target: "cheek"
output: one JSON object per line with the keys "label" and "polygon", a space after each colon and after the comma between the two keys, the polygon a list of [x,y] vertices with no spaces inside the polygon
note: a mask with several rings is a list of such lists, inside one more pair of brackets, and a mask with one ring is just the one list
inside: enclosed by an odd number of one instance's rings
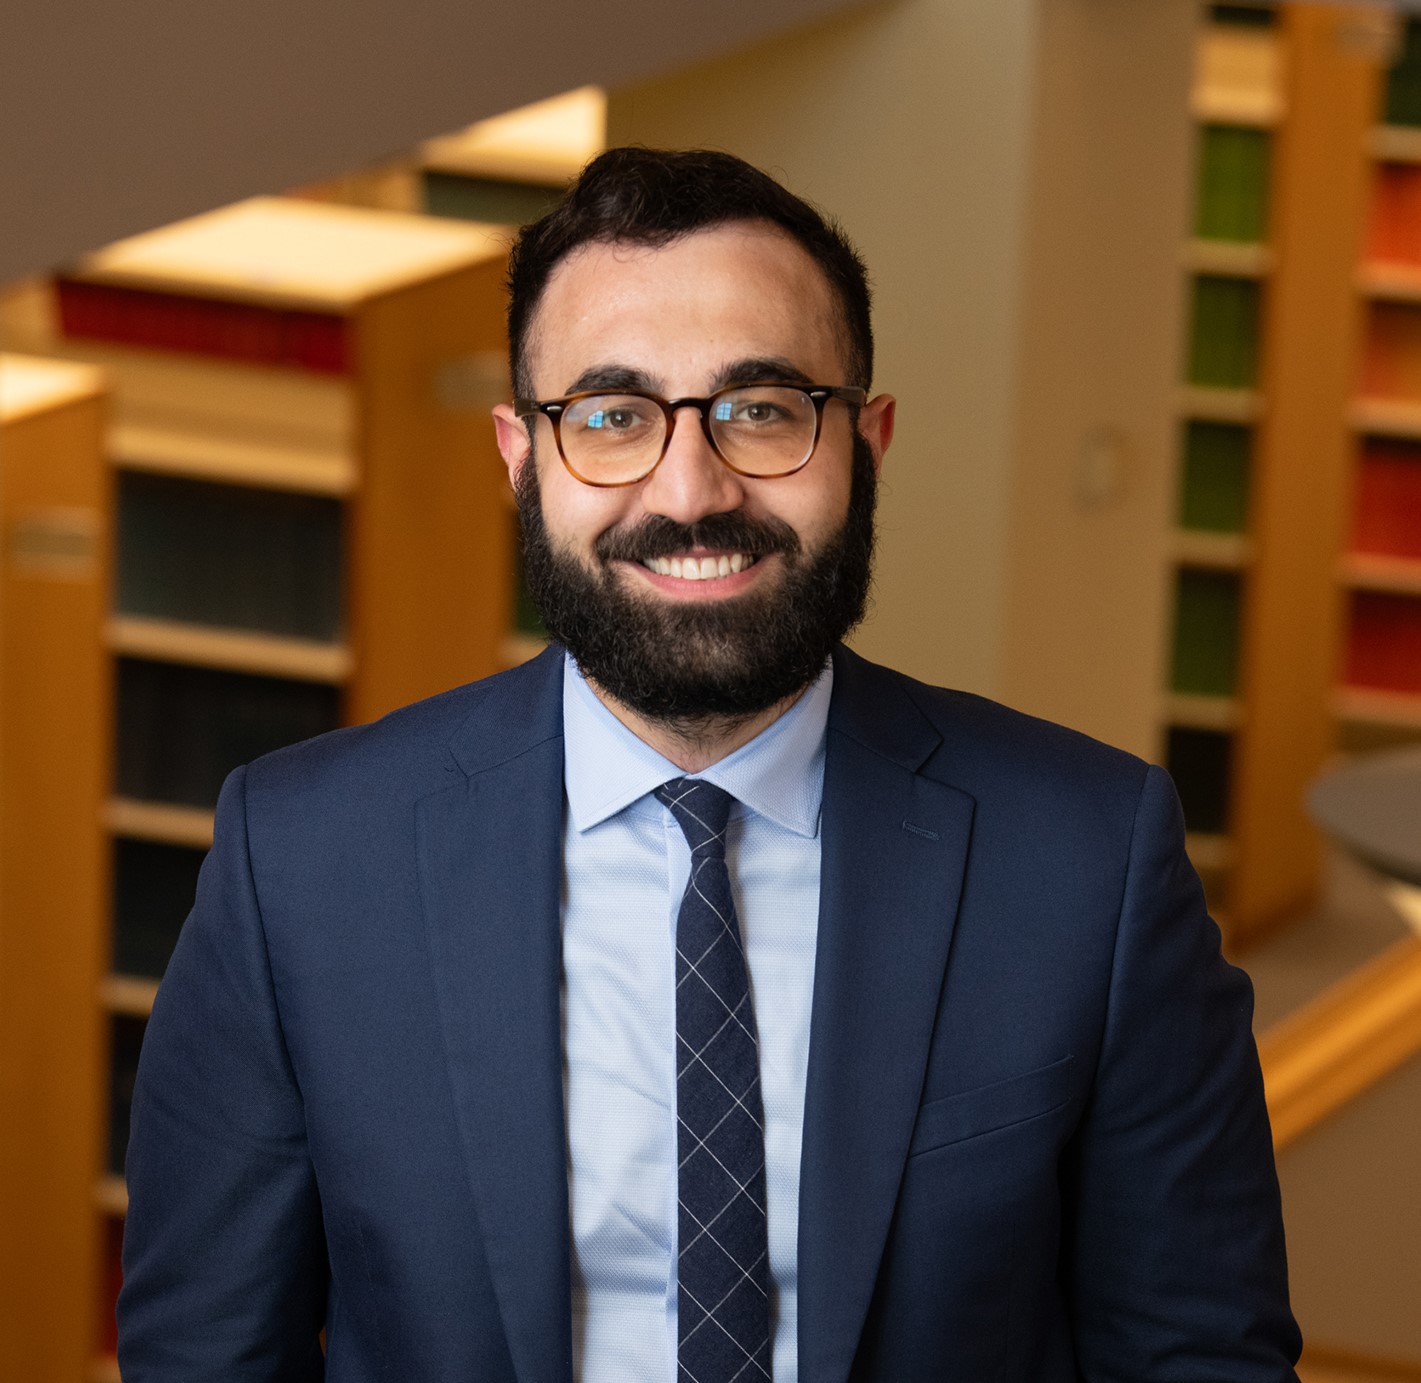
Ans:
{"label": "cheek", "polygon": [[557,473],[544,470],[539,473],[539,484],[544,520],[550,536],[557,545],[567,546],[578,552],[590,552],[598,537],[607,530],[626,520],[635,510],[635,502],[630,490],[597,488],[579,483],[554,460]]}

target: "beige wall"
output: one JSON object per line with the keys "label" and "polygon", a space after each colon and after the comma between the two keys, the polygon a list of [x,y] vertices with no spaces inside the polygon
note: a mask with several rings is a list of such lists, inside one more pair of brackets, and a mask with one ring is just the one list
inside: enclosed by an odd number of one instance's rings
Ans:
{"label": "beige wall", "polygon": [[1177,432],[1174,416],[1184,332],[1181,251],[1192,202],[1193,133],[1187,107],[1198,7],[1190,0],[1041,0],[1030,193],[1010,496],[1003,656],[997,686],[1003,699],[1153,757],[1172,594],[1167,587],[1164,541],[1174,518]]}
{"label": "beige wall", "polygon": [[[611,93],[611,142],[725,147],[779,174],[791,187],[835,213],[865,253],[876,281],[879,386],[901,397],[899,434],[885,474],[876,610],[856,642],[864,652],[928,679],[1000,696],[1149,753],[1164,621],[1159,554],[1166,517],[1170,409],[1178,339],[1178,252],[1189,191],[1186,99],[1194,5],[1187,0],[892,0],[759,47]],[[1076,501],[1080,441],[1099,426],[1124,438],[1125,470],[1118,499],[1084,511]]]}
{"label": "beige wall", "polygon": [[875,384],[900,396],[899,431],[885,471],[876,612],[857,642],[864,651],[934,681],[991,691],[1001,662],[1004,585],[1001,539],[1007,523],[1008,471],[1024,219],[1034,23],[1032,0],[894,0],[769,45],[610,94],[609,141],[727,148],[780,175],[793,189],[837,214],[870,263],[876,290],[879,353]]}

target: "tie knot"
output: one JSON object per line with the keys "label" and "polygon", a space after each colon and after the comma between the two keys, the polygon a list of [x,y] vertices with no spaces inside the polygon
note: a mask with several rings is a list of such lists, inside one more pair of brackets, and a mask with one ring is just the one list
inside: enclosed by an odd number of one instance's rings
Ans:
{"label": "tie knot", "polygon": [[733,799],[731,795],[713,784],[700,780],[677,778],[656,789],[656,796],[672,813],[681,828],[694,856],[724,856],[725,832]]}

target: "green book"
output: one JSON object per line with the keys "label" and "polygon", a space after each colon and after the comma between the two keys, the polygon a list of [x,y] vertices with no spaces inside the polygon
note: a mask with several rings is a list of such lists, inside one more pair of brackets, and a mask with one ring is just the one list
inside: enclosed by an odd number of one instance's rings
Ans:
{"label": "green book", "polygon": [[1421,125],[1421,20],[1409,19],[1406,23],[1400,53],[1387,76],[1384,98],[1384,122],[1393,125]]}
{"label": "green book", "polygon": [[1205,834],[1219,834],[1228,829],[1232,741],[1227,733],[1174,726],[1168,733],[1166,766],[1178,790],[1188,831]]}
{"label": "green book", "polygon": [[1230,25],[1244,27],[1273,27],[1276,20],[1276,10],[1270,5],[1261,5],[1219,3],[1209,5],[1209,22],[1213,24]]}
{"label": "green book", "polygon": [[325,641],[337,640],[342,630],[342,506],[335,499],[121,471],[119,480],[117,584],[118,609],[123,613]]}
{"label": "green book", "polygon": [[560,188],[487,179],[465,174],[428,169],[422,173],[423,206],[426,214],[491,224],[522,225],[538,219],[560,201],[564,190]]}
{"label": "green book", "polygon": [[1257,377],[1260,300],[1260,285],[1253,280],[1203,274],[1194,279],[1187,378],[1191,384],[1210,387],[1252,388]]}
{"label": "green book", "polygon": [[1185,426],[1184,449],[1179,506],[1179,524],[1185,529],[1215,532],[1240,533],[1246,531],[1252,434],[1250,428],[1235,424],[1198,421],[1190,421]]}
{"label": "green book", "polygon": [[1232,695],[1236,689],[1241,598],[1240,581],[1235,573],[1185,568],[1179,574],[1176,597],[1171,680],[1171,687],[1177,693],[1224,696]]}
{"label": "green book", "polygon": [[1270,138],[1266,131],[1225,125],[1205,125],[1200,136],[1195,236],[1200,239],[1261,244],[1267,236]]}

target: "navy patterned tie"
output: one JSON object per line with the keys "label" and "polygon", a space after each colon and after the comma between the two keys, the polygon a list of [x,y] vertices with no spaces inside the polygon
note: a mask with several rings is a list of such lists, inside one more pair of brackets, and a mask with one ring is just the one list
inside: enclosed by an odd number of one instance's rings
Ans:
{"label": "navy patterned tie", "polygon": [[770,1315],[763,1117],[756,1032],[744,953],[723,851],[732,796],[710,783],[681,778],[663,785],[656,794],[674,815],[691,848],[691,873],[678,918],[676,977],[678,1160],[678,1365],[678,1383],[746,1383],[771,1377]]}

